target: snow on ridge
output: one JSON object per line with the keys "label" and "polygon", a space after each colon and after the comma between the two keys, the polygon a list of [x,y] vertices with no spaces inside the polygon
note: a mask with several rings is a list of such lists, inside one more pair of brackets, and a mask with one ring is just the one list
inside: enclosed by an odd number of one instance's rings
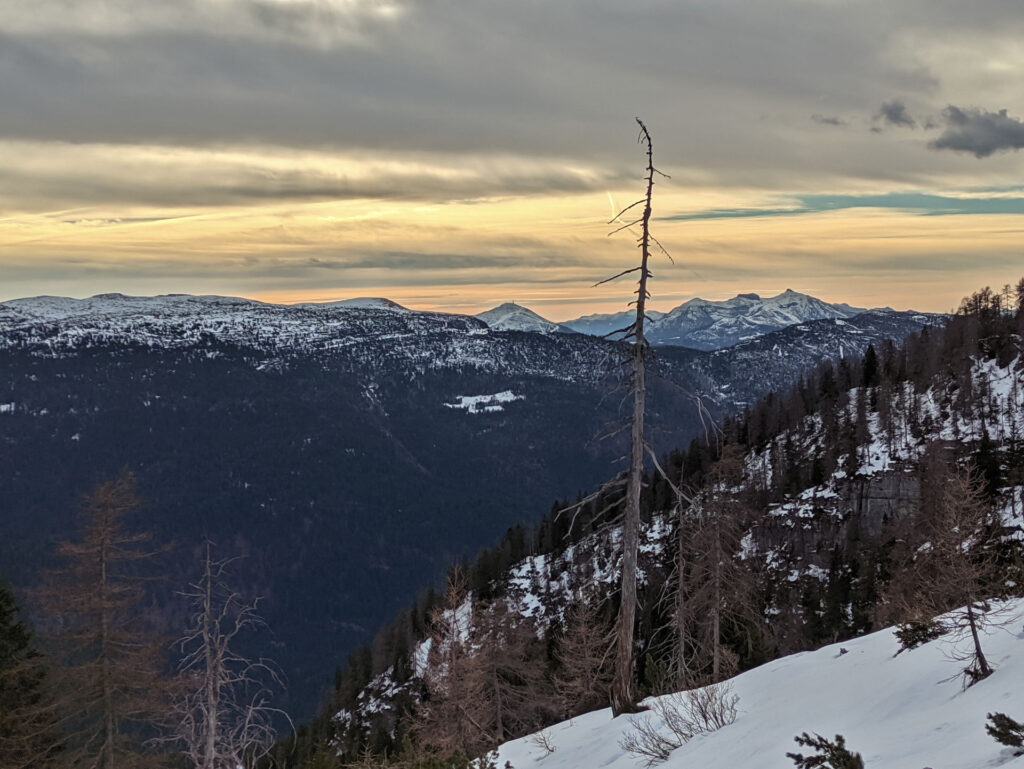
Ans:
{"label": "snow on ridge", "polygon": [[[988,657],[998,661],[994,675],[963,691],[956,662],[949,657],[964,641],[951,634],[896,656],[898,645],[891,628],[812,651],[779,658],[735,677],[730,682],[739,699],[737,721],[716,732],[700,736],[678,748],[659,767],[666,769],[793,769],[786,752],[802,752],[792,738],[806,731],[826,736],[843,735],[850,750],[861,753],[868,769],[919,769],[923,767],[977,769],[1000,766],[1024,769],[1024,757],[1017,757],[986,734],[984,726],[988,712],[1005,711],[1013,718],[1024,684],[1024,635],[1019,630],[1024,611],[1024,599],[1005,605],[1013,622],[1001,628],[990,628],[981,641]],[[613,718],[606,708],[542,730],[551,753],[532,735],[501,745],[496,764],[504,767],[506,760],[517,769],[575,769],[586,766],[613,769],[636,769],[643,764],[618,744],[637,716]]]}
{"label": "snow on ridge", "polygon": [[324,302],[308,302],[296,304],[291,306],[309,309],[343,309],[347,308],[360,309],[375,309],[399,312],[415,312],[389,299],[381,297],[357,297],[338,301]]}
{"label": "snow on ridge", "polygon": [[510,389],[502,392],[486,395],[475,395],[471,396],[461,395],[456,396],[456,403],[444,403],[448,408],[465,410],[470,414],[475,414],[499,412],[504,410],[504,404],[519,400],[524,400],[526,396],[514,394]]}
{"label": "snow on ridge", "polygon": [[474,316],[485,323],[491,328],[498,331],[526,331],[544,333],[554,333],[560,331],[560,326],[544,318],[526,307],[513,303],[505,303],[489,310],[478,314]]}

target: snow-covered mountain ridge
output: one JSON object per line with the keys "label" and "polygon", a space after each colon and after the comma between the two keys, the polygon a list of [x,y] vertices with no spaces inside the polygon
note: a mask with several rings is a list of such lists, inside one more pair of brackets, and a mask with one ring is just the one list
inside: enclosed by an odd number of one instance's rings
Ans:
{"label": "snow-covered mountain ridge", "polygon": [[[186,346],[206,337],[281,353],[314,351],[358,343],[369,335],[418,335],[436,333],[484,334],[487,330],[542,333],[580,333],[599,337],[628,325],[632,319],[629,312],[589,316],[557,325],[520,304],[506,303],[473,317],[446,313],[413,311],[384,298],[357,298],[335,302],[280,305],[233,297],[174,294],[150,297],[132,297],[119,294],[104,294],[85,299],[45,296],[0,302],[0,347],[42,343],[54,351],[115,340],[143,345]],[[667,313],[650,312],[647,336],[652,345],[679,345],[702,350],[722,349],[791,326],[812,321],[849,319],[867,312],[844,304],[829,304],[791,290],[766,300],[749,293],[719,303],[695,298]],[[872,313],[893,313],[886,308]]]}
{"label": "snow-covered mountain ridge", "polygon": [[0,302],[0,348],[37,346],[57,353],[78,347],[114,343],[169,348],[187,347],[205,339],[253,347],[275,353],[307,353],[354,345],[368,339],[395,338],[451,333],[467,334],[488,332],[486,324],[465,316],[408,311],[385,300],[355,300],[326,304],[278,305],[238,298],[215,296],[169,295],[150,297],[130,297],[117,294],[106,294],[80,300],[58,297],[38,297]]}
{"label": "snow-covered mountain ridge", "polygon": [[[964,691],[951,655],[963,641],[950,634],[901,654],[891,628],[822,648],[778,659],[736,676],[730,683],[739,700],[737,720],[717,731],[699,736],[675,750],[661,766],[665,769],[793,769],[786,752],[813,753],[796,745],[794,737],[805,732],[844,736],[849,749],[862,755],[866,769],[988,769],[992,767],[1024,767],[1024,756],[1014,757],[1012,750],[995,742],[984,730],[987,714],[998,710],[1020,720],[1024,706],[1024,635],[1019,626],[1024,614],[1024,601],[1016,600],[1007,606],[1009,625],[988,630],[984,639],[996,666],[995,674]],[[620,746],[623,738],[644,715],[612,718],[609,710],[598,710],[546,728],[542,740],[533,734],[500,746],[496,766],[509,764],[517,769],[578,769],[582,767],[636,769],[643,761]]]}
{"label": "snow-covered mountain ridge", "polygon": [[[692,299],[665,313],[648,313],[647,338],[653,345],[677,345],[704,350],[725,348],[792,325],[823,319],[848,319],[868,311],[845,304],[830,304],[811,296],[788,289],[775,297],[763,298],[756,294],[740,294],[728,300],[711,301],[698,298]],[[607,315],[593,315],[567,321],[561,325],[583,333],[605,335],[623,328],[633,320],[629,312]],[[892,312],[887,307],[874,312]]]}

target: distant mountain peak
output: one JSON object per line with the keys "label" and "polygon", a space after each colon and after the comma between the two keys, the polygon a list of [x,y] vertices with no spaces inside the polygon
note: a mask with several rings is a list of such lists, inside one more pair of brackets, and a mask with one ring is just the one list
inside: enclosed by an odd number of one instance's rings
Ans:
{"label": "distant mountain peak", "polygon": [[493,330],[502,331],[524,331],[544,333],[555,333],[567,331],[559,325],[546,319],[535,312],[514,302],[506,302],[475,316]]}
{"label": "distant mountain peak", "polygon": [[344,308],[367,309],[379,309],[403,312],[412,312],[409,309],[389,299],[382,297],[356,297],[342,300],[326,302],[312,302],[302,303],[294,306],[314,309],[319,308]]}

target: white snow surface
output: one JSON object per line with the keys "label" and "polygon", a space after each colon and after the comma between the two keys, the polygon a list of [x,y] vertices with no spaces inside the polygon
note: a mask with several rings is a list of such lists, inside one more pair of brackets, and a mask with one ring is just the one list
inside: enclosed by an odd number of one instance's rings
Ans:
{"label": "white snow surface", "polygon": [[[1024,715],[1024,634],[1021,630],[1024,600],[1007,604],[1008,624],[987,630],[982,646],[996,670],[992,676],[963,691],[958,673],[962,664],[949,658],[964,641],[948,635],[900,655],[892,629],[776,660],[732,678],[732,688],[739,697],[737,721],[716,732],[697,737],[675,750],[661,766],[667,769],[793,769],[787,751],[814,755],[815,750],[798,746],[793,738],[806,731],[830,738],[842,734],[849,749],[862,755],[866,769],[987,769],[997,767],[1024,769],[1024,756],[1014,757],[1011,750],[995,742],[983,729],[989,712],[1003,712],[1019,721]],[[607,708],[550,727],[542,731],[555,752],[549,752],[532,736],[504,744],[498,751],[497,767],[509,762],[516,769],[642,769],[644,761],[623,749],[619,743],[637,716],[612,717]]]}
{"label": "white snow surface", "polygon": [[543,333],[555,333],[562,330],[559,325],[542,317],[528,308],[512,303],[504,303],[490,310],[477,314],[476,318],[486,323],[491,329],[499,331],[523,331]]}
{"label": "white snow surface", "polygon": [[487,395],[475,395],[471,396],[457,395],[455,403],[445,403],[447,407],[455,409],[464,409],[470,414],[475,414],[504,411],[504,404],[519,400],[523,400],[526,396],[518,395],[509,390]]}
{"label": "white snow surface", "polygon": [[373,297],[357,297],[338,301],[315,303],[314,302],[300,303],[292,306],[307,308],[347,308],[388,310],[398,312],[413,312],[407,308],[387,298]]}

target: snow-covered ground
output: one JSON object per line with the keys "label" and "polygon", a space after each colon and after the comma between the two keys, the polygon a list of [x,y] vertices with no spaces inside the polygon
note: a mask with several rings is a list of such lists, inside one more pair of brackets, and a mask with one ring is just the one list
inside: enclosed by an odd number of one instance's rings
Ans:
{"label": "snow-covered ground", "polygon": [[[1004,626],[988,629],[982,645],[996,671],[992,676],[963,691],[959,674],[962,664],[950,658],[962,645],[949,635],[897,656],[898,644],[890,629],[813,651],[778,659],[736,677],[731,684],[739,697],[737,721],[714,733],[699,736],[675,750],[662,766],[666,769],[794,769],[787,751],[813,755],[815,750],[798,746],[792,738],[804,732],[817,733],[830,739],[843,734],[849,749],[862,755],[867,769],[988,769],[992,767],[1024,768],[1024,756],[1014,757],[1011,750],[995,742],[984,729],[988,712],[1003,712],[1021,722],[1024,718],[1024,600],[1009,604]],[[600,710],[548,728],[543,733],[552,753],[534,736],[507,743],[499,751],[497,766],[527,769],[641,769],[646,762],[619,746],[636,715],[613,719],[609,710]]]}
{"label": "snow-covered ground", "polygon": [[486,395],[476,395],[472,396],[458,395],[455,403],[445,403],[447,407],[455,409],[463,409],[472,414],[486,413],[503,411],[505,404],[518,400],[523,400],[525,396],[515,394],[511,391],[507,390],[502,392]]}

